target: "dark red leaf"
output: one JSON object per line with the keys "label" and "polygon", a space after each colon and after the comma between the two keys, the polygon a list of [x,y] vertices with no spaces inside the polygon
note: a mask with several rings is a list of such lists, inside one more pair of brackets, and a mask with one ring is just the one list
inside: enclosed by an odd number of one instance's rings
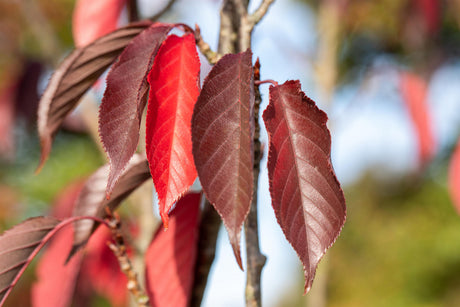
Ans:
{"label": "dark red leaf", "polygon": [[13,133],[14,117],[14,95],[16,88],[15,86],[8,86],[0,89],[0,155],[5,157],[12,158],[14,153],[14,141],[12,131]]}
{"label": "dark red leaf", "polygon": [[119,17],[126,2],[126,0],[77,0],[74,8],[72,29],[75,45],[79,47],[85,46],[100,37],[116,29]]}
{"label": "dark red leaf", "polygon": [[83,254],[79,253],[68,262],[66,264],[66,259],[71,247],[71,243],[73,238],[73,229],[71,224],[56,234],[53,238],[39,262],[36,270],[37,280],[32,286],[32,305],[35,307],[46,307],[50,306],[57,307],[66,307],[71,305],[72,300]]}
{"label": "dark red leaf", "polygon": [[50,217],[39,217],[29,219],[17,225],[11,229],[3,233],[0,237],[0,306],[3,305],[11,290],[15,285],[22,274],[33,258],[43,246],[49,237],[50,232],[54,230],[59,223],[57,219]]}
{"label": "dark red leaf", "polygon": [[107,77],[107,87],[103,97],[99,115],[99,133],[110,162],[110,171],[107,188],[107,197],[109,197],[117,181],[136,150],[138,143],[141,117],[147,100],[148,90],[147,76],[152,66],[153,60],[159,47],[172,27],[172,25],[154,24],[133,39],[121,54],[119,59],[111,69]]}
{"label": "dark red leaf", "polygon": [[[106,200],[105,193],[109,169],[108,165],[101,167],[87,180],[85,185],[76,202],[73,216],[94,216],[104,218],[106,214],[105,207],[109,207],[112,211],[116,209],[119,204],[130,194],[150,177],[150,174],[147,161],[144,157],[135,154],[128,165],[125,172],[115,186],[110,200]],[[86,243],[88,239],[98,225],[92,220],[86,219],[75,222],[74,227],[75,231],[74,244],[70,257],[76,250]]]}
{"label": "dark red leaf", "polygon": [[438,0],[413,0],[413,2],[423,16],[426,27],[427,32],[432,35],[436,34],[439,30],[441,18],[440,19],[441,13],[441,2]]}
{"label": "dark red leaf", "polygon": [[196,255],[198,242],[199,220],[199,209],[201,194],[197,193],[186,194],[186,195],[178,201],[170,216],[169,229],[165,232],[161,227],[156,233],[152,242],[147,251],[145,256],[146,270],[146,286],[152,307],[171,306],[180,307],[182,306],[187,307],[190,299],[191,291],[194,279],[194,272]]}
{"label": "dark red leaf", "polygon": [[449,190],[454,206],[460,215],[460,143],[459,141],[451,158],[449,166]]}
{"label": "dark red leaf", "polygon": [[305,292],[310,290],[318,263],[326,251],[335,241],[338,236],[345,221],[346,213],[345,201],[343,192],[332,168],[330,157],[331,142],[330,135],[326,125],[327,117],[325,113],[318,109],[313,101],[306,97],[301,90],[299,81],[287,81],[284,85],[270,87],[270,103],[262,115],[269,135],[269,146],[268,167],[271,198],[276,217],[287,239],[296,251],[304,266],[306,283]]}
{"label": "dark red leaf", "polygon": [[432,126],[430,116],[430,114],[427,103],[427,86],[426,81],[413,73],[405,72],[401,72],[400,77],[400,83],[403,99],[409,112],[411,118],[418,137],[419,149],[419,160],[421,165],[424,165],[432,158],[436,151],[436,142],[432,130]]}
{"label": "dark red leaf", "polygon": [[108,247],[107,242],[111,241],[112,236],[110,230],[106,227],[99,227],[91,236],[85,251],[85,258],[83,262],[81,274],[83,279],[92,286],[93,289],[100,295],[106,298],[111,302],[111,306],[125,306],[127,298],[127,278],[120,269],[118,261],[112,250]]}
{"label": "dark red leaf", "polygon": [[200,63],[196,49],[194,35],[190,34],[184,37],[180,37],[173,35],[169,36],[159,50],[148,78],[150,90],[146,122],[146,149],[149,165],[156,191],[158,195],[160,212],[165,228],[168,228],[168,214],[172,206],[188,189],[193,183],[197,175],[193,161],[191,135],[191,120],[194,106],[199,93],[199,85]]}
{"label": "dark red leaf", "polygon": [[53,139],[56,132],[66,116],[77,104],[82,96],[93,84],[99,77],[113,62],[129,42],[137,35],[146,28],[150,26],[151,22],[143,22],[130,25],[115,31],[99,39],[86,47],[74,50],[61,64],[51,78],[39,104],[38,117],[38,128],[41,146],[41,156],[39,169],[42,167],[50,152]]}
{"label": "dark red leaf", "polygon": [[31,59],[27,59],[24,64],[24,67],[21,75],[19,79],[15,100],[15,112],[17,117],[21,117],[26,120],[27,126],[36,129],[37,117],[37,112],[39,103],[38,86],[44,67],[42,63]]}
{"label": "dark red leaf", "polygon": [[251,50],[242,53],[226,55],[214,66],[204,82],[203,87],[195,107],[192,122],[193,156],[200,180],[207,198],[214,206],[220,215],[229,234],[230,241],[238,263],[242,268],[239,243],[242,225],[249,211],[253,190],[253,138],[254,130],[253,111],[254,99],[252,59]]}

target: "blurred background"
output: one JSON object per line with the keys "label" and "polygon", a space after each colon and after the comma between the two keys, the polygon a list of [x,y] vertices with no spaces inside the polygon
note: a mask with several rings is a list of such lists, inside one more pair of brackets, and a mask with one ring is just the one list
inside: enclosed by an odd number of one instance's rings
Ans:
{"label": "blurred background", "polygon": [[[311,293],[303,297],[303,272],[295,253],[285,240],[272,212],[265,158],[260,176],[259,204],[261,250],[269,258],[261,276],[264,306],[460,306],[460,204],[454,200],[460,189],[460,158],[454,159],[460,130],[460,0],[276,0],[253,34],[253,53],[261,59],[261,79],[272,79],[281,83],[290,79],[299,79],[306,94],[328,113],[332,139],[332,162],[346,195],[348,217],[341,235],[320,264]],[[54,67],[74,46],[72,34],[72,16],[75,0],[0,0],[0,231],[6,229],[28,217],[48,214],[61,191],[88,176],[105,161],[94,138],[94,119],[97,115],[96,105],[77,108],[58,135],[49,160],[39,175],[33,175],[40,155],[36,129],[36,110],[39,98]],[[243,306],[245,277],[236,264],[225,232],[221,229],[216,259],[202,306]],[[203,37],[213,48],[217,48],[220,0],[177,0],[159,20],[200,25]],[[30,283],[35,279],[33,269],[29,269],[7,302],[11,306],[28,306]],[[141,17],[150,17],[167,5],[167,1],[139,0]],[[100,100],[105,85],[103,81],[93,91],[93,102]],[[123,215],[136,216],[135,204],[122,207]],[[93,306],[110,306],[109,300],[94,298]],[[262,86],[263,110],[268,103],[268,87]],[[118,24],[126,24],[127,14],[123,11]],[[261,1],[250,1],[250,10],[255,9]],[[267,149],[267,137],[264,133],[261,139]]]}

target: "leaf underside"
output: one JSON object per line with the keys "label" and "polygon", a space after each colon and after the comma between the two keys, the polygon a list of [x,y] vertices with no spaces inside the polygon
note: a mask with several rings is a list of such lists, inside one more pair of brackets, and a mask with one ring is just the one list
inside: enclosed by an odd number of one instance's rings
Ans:
{"label": "leaf underside", "polygon": [[84,46],[98,38],[116,29],[120,15],[127,0],[100,0],[96,1],[90,0],[78,0],[76,2],[72,20],[72,31],[75,44],[78,47]]}
{"label": "leaf underside", "polygon": [[196,49],[194,35],[190,34],[183,37],[173,35],[169,36],[159,50],[148,78],[150,90],[146,121],[146,151],[150,169],[157,194],[158,194],[160,212],[165,228],[168,228],[168,214],[172,206],[188,189],[193,183],[196,178],[197,174],[193,161],[191,135],[191,120],[194,106],[199,93],[199,85],[200,63]]}
{"label": "leaf underside", "polygon": [[172,27],[171,25],[161,24],[154,24],[133,39],[120,56],[118,60],[111,69],[107,77],[107,85],[99,112],[99,132],[101,140],[110,162],[110,170],[107,188],[107,197],[109,197],[117,181],[136,150],[138,143],[141,118],[147,100],[148,92],[147,76],[159,47]]}
{"label": "leaf underside", "polygon": [[[106,199],[105,194],[109,169],[108,165],[99,168],[86,182],[75,204],[75,208],[73,214],[75,216],[93,216],[103,218],[106,216],[105,208],[108,207],[112,211],[116,209],[120,203],[149,178],[150,176],[147,160],[142,156],[135,154],[129,163],[125,171],[113,189],[112,196],[109,200]],[[71,252],[69,258],[81,247],[85,244],[98,225],[95,221],[88,219],[79,220],[74,223],[74,238],[73,247]]]}
{"label": "leaf underside", "polygon": [[193,155],[198,174],[206,196],[219,213],[229,234],[230,239],[238,264],[242,268],[240,252],[240,234],[243,223],[249,211],[253,190],[253,146],[254,124],[253,114],[254,98],[254,87],[251,50],[245,52],[226,55],[214,66],[204,82],[202,90],[195,106],[192,121],[192,133]]}
{"label": "leaf underside", "polygon": [[170,216],[169,228],[166,232],[160,227],[157,231],[145,255],[146,271],[146,286],[152,307],[166,306],[187,307],[190,300],[192,287],[194,279],[195,262],[198,245],[199,217],[200,193],[191,193],[186,195],[178,201]]}
{"label": "leaf underside", "polygon": [[140,22],[119,29],[99,39],[85,47],[74,50],[61,64],[51,78],[39,104],[38,117],[38,129],[41,146],[41,154],[40,163],[38,169],[42,167],[50,152],[53,139],[59,127],[68,113],[75,107],[83,95],[94,83],[99,77],[115,60],[129,42],[137,35],[146,28],[150,26],[152,22]]}
{"label": "leaf underside", "polygon": [[10,292],[25,269],[32,260],[33,257],[43,245],[43,240],[47,237],[48,233],[54,229],[59,223],[57,219],[50,217],[39,217],[35,218],[31,218],[17,225],[11,229],[3,233],[0,237],[0,306],[2,305]]}
{"label": "leaf underside", "polygon": [[269,144],[268,167],[271,198],[276,217],[287,239],[296,251],[304,266],[305,274],[305,293],[310,290],[318,263],[326,251],[335,241],[338,236],[345,221],[346,214],[345,201],[343,192],[333,170],[330,158],[331,139],[326,125],[327,117],[325,113],[318,109],[313,101],[306,97],[301,90],[299,81],[288,81],[282,85],[270,87],[270,103],[262,115],[269,135]]}

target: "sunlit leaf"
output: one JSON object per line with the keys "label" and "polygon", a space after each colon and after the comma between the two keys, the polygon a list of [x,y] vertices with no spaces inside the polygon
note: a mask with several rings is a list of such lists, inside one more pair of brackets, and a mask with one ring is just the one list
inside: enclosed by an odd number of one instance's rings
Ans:
{"label": "sunlit leaf", "polygon": [[150,169],[155,187],[159,200],[160,213],[165,227],[168,228],[168,214],[171,207],[188,189],[193,183],[197,175],[192,156],[191,127],[191,120],[194,106],[199,93],[199,83],[200,63],[196,49],[194,36],[190,34],[184,37],[180,37],[173,35],[169,36],[159,50],[148,78],[150,90],[146,122],[146,150]]}
{"label": "sunlit leaf", "polygon": [[152,66],[153,61],[159,47],[172,27],[171,25],[159,24],[154,24],[136,37],[132,41],[121,54],[119,59],[111,69],[107,77],[107,87],[100,107],[99,118],[99,133],[110,162],[110,170],[107,188],[107,197],[109,197],[117,181],[122,174],[130,159],[135,152],[138,144],[141,117],[147,100],[148,92],[147,76]]}
{"label": "sunlit leaf", "polygon": [[330,157],[331,143],[330,134],[326,125],[327,118],[326,114],[317,108],[314,102],[305,96],[301,90],[299,81],[288,81],[282,85],[270,87],[270,103],[262,115],[269,134],[269,146],[268,167],[271,198],[276,217],[287,239],[296,251],[304,266],[306,283],[305,292],[310,290],[315,274],[317,265],[326,251],[335,241],[341,230],[345,221],[346,212],[344,195],[332,167]]}
{"label": "sunlit leaf", "polygon": [[204,82],[203,87],[195,107],[192,122],[193,155],[198,174],[206,196],[221,216],[228,233],[238,264],[242,268],[239,243],[242,225],[249,211],[253,190],[253,143],[254,125],[253,116],[254,94],[253,82],[252,55],[251,50],[242,53],[226,55],[214,66]]}
{"label": "sunlit leaf", "polygon": [[191,193],[186,195],[178,201],[170,216],[169,228],[166,232],[161,226],[157,231],[145,255],[146,271],[146,285],[151,305],[155,307],[167,306],[184,307],[188,306],[191,294],[194,277],[195,262],[198,243],[199,219],[199,209],[201,193]]}
{"label": "sunlit leaf", "polygon": [[76,46],[80,47],[84,46],[98,38],[116,29],[119,17],[126,2],[126,0],[76,0],[75,7],[73,14],[72,25],[73,38]]}
{"label": "sunlit leaf", "polygon": [[57,219],[50,217],[38,217],[36,218],[31,218],[19,224],[3,233],[0,237],[0,305],[3,305],[11,290],[15,285],[27,266],[28,266],[34,257],[47,241],[49,233],[60,223]]}
{"label": "sunlit leaf", "polygon": [[426,81],[413,73],[405,72],[401,72],[400,77],[400,83],[403,100],[407,107],[415,130],[418,138],[419,154],[419,161],[422,166],[432,158],[436,151],[436,141],[432,129],[432,125],[427,100],[427,86]]}
{"label": "sunlit leaf", "polygon": [[65,59],[54,73],[51,78],[39,104],[38,117],[38,129],[41,146],[41,155],[39,168],[41,168],[46,160],[50,152],[53,139],[59,127],[67,115],[77,104],[82,96],[93,84],[99,77],[115,60],[128,43],[137,35],[152,24],[149,22],[143,22],[130,25],[115,31],[101,38],[85,47],[76,49],[69,55]]}

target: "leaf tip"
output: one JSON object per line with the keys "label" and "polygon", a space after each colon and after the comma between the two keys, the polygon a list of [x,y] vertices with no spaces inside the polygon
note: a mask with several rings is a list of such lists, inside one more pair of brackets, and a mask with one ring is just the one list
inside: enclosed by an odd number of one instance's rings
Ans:
{"label": "leaf tip", "polygon": [[163,224],[163,226],[165,231],[168,230],[169,226],[169,217],[168,213],[165,212],[161,212],[160,214]]}
{"label": "leaf tip", "polygon": [[230,239],[231,244],[236,260],[238,265],[241,270],[244,271],[242,263],[240,247],[239,241],[239,236],[235,236],[232,238],[231,236]]}
{"label": "leaf tip", "polygon": [[34,173],[37,175],[40,173],[44,165],[47,160],[51,150],[51,139],[49,136],[46,136],[42,137],[40,142],[41,146],[41,153],[39,163]]}

